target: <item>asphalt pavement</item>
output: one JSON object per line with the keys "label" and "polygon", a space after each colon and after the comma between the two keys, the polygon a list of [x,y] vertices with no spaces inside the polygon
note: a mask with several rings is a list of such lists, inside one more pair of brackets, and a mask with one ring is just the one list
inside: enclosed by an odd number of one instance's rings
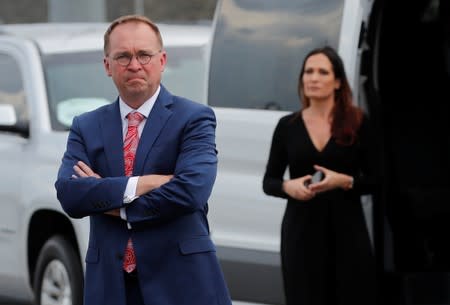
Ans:
{"label": "asphalt pavement", "polygon": [[16,302],[0,297],[0,305],[34,305],[30,303],[20,303]]}
{"label": "asphalt pavement", "polygon": [[[20,303],[14,302],[10,300],[5,299],[0,297],[0,305],[34,305],[30,303]],[[251,303],[245,302],[237,301],[233,301],[233,305],[266,305],[264,304]]]}

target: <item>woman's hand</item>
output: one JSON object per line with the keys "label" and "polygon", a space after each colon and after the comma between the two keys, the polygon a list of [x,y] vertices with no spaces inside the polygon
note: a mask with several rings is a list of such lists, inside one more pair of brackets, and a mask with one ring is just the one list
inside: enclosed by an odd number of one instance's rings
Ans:
{"label": "woman's hand", "polygon": [[291,197],[297,200],[306,201],[310,200],[311,199],[315,196],[315,191],[312,190],[306,186],[305,187],[305,182],[309,180],[311,180],[312,176],[311,175],[307,175],[302,177],[294,179],[284,181],[283,184],[283,188],[284,192],[288,194]]}
{"label": "woman's hand", "polygon": [[309,189],[314,192],[317,193],[333,190],[339,188],[343,188],[341,189],[347,190],[351,188],[353,183],[353,177],[345,174],[339,173],[318,165],[314,165],[315,169],[322,172],[324,174],[324,178],[320,181],[309,185]]}

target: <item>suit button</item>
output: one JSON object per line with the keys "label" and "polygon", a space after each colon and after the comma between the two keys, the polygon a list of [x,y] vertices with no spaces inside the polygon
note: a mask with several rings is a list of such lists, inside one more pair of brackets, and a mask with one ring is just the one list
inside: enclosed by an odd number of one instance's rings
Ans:
{"label": "suit button", "polygon": [[122,253],[119,253],[116,255],[119,260],[122,260],[124,256]]}

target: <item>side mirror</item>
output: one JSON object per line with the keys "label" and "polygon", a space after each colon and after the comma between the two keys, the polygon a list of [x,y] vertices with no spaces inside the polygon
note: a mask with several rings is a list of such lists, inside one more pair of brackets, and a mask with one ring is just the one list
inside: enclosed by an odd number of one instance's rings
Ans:
{"label": "side mirror", "polygon": [[18,123],[17,122],[17,118],[15,110],[13,106],[14,105],[6,104],[0,104],[0,126],[12,127],[13,126]]}
{"label": "side mirror", "polygon": [[17,116],[16,111],[13,105],[9,104],[0,104],[0,131],[4,131],[8,132],[17,133],[26,138],[30,137],[29,136],[29,121],[19,122]]}

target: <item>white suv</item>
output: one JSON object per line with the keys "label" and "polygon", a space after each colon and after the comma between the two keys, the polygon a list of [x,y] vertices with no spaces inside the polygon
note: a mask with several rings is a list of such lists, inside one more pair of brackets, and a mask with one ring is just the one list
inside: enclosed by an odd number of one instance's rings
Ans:
{"label": "white suv", "polygon": [[[38,304],[61,304],[82,305],[83,270],[89,229],[88,218],[77,220],[69,218],[61,209],[53,185],[65,146],[67,135],[73,116],[115,100],[117,92],[111,80],[107,77],[103,67],[103,36],[108,24],[36,24],[32,25],[0,25],[0,133],[0,166],[2,173],[0,184],[0,295],[25,301],[34,301]],[[206,82],[205,73],[205,48],[211,32],[209,26],[164,25],[160,26],[168,56],[168,64],[163,76],[163,83],[175,94],[184,96],[204,103]]]}

